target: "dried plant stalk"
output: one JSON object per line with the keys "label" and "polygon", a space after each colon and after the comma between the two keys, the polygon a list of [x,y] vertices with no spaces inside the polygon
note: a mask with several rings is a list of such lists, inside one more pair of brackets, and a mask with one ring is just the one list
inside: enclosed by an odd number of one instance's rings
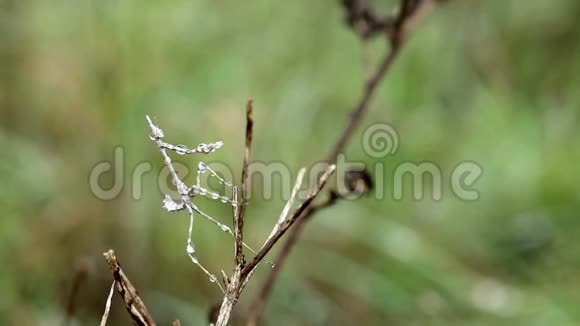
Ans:
{"label": "dried plant stalk", "polygon": [[112,272],[117,291],[124,301],[128,312],[137,325],[144,326],[155,326],[156,324],[136,289],[132,284],[121,268],[114,251],[111,249],[103,254]]}
{"label": "dried plant stalk", "polygon": [[[377,67],[374,73],[369,77],[364,86],[362,96],[350,115],[350,119],[341,134],[335,146],[326,159],[330,163],[336,163],[338,156],[345,148],[368,109],[379,84],[384,78],[400,52],[402,46],[419,19],[434,7],[435,0],[401,0],[398,14],[392,18],[387,18],[383,23],[373,26],[377,29],[370,32],[374,34],[380,32],[385,34],[390,44],[389,49]],[[303,223],[313,214],[322,208],[332,205],[337,198],[331,195],[331,199],[318,207],[312,206],[305,210],[290,232],[282,249],[275,260],[276,268],[271,271],[262,286],[257,297],[252,304],[246,320],[248,326],[257,326],[264,311],[267,299],[280,270],[303,229]],[[357,6],[348,7],[355,1],[345,1],[347,10],[351,10]],[[367,14],[360,17],[372,17]],[[355,28],[361,25],[351,24]],[[360,35],[366,37],[372,35]]]}

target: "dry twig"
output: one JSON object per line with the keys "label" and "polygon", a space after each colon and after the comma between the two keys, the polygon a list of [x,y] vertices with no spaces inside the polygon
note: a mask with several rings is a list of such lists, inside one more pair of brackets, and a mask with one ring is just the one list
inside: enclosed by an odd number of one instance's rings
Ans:
{"label": "dry twig", "polygon": [[113,280],[106,302],[105,307],[105,309],[101,319],[100,326],[105,326],[107,322],[109,315],[112,299],[114,293],[116,280]]}
{"label": "dry twig", "polygon": [[104,253],[105,258],[112,272],[117,291],[124,301],[127,311],[136,324],[142,326],[152,326],[156,325],[146,306],[140,297],[137,291],[125,274],[121,268],[114,251],[112,249]]}
{"label": "dry twig", "polygon": [[86,280],[88,273],[91,268],[93,264],[92,260],[88,258],[84,258],[79,261],[75,272],[73,284],[69,294],[65,308],[65,318],[63,324],[65,326],[69,325],[72,319],[76,313],[76,304],[78,296],[82,283]]}
{"label": "dry twig", "polygon": [[221,306],[219,312],[216,323],[217,326],[227,325],[232,310],[238,299],[241,292],[241,272],[245,265],[245,259],[243,251],[243,229],[245,214],[245,210],[249,193],[249,185],[248,181],[249,173],[249,165],[251,160],[252,152],[253,122],[253,99],[250,98],[247,103],[246,112],[246,122],[245,152],[242,170],[241,200],[238,200],[238,190],[235,186],[233,189],[233,201],[240,204],[233,206],[233,222],[235,245],[234,244],[235,260],[234,258],[235,265],[233,273],[229,278],[224,274],[224,279],[226,287],[226,292]]}
{"label": "dry twig", "polygon": [[333,164],[328,166],[319,179],[316,187],[311,191],[307,197],[298,207],[293,213],[293,214],[284,221],[277,232],[269,239],[263,247],[256,255],[250,263],[248,263],[242,271],[242,277],[246,278],[252,274],[257,266],[267,253],[271,250],[274,245],[286,232],[299,218],[307,209],[326,184],[329,178],[334,172],[337,166]]}
{"label": "dry twig", "polygon": [[[216,326],[220,326],[227,325],[228,320],[234,305],[237,301],[241,292],[251,277],[257,267],[274,245],[298,219],[305,210],[311,205],[313,200],[320,192],[335,169],[336,165],[329,165],[321,176],[317,185],[309,194],[305,201],[301,203],[291,216],[286,217],[291,206],[298,192],[305,171],[301,170],[291,197],[268,239],[252,260],[246,266],[243,256],[238,250],[241,240],[244,212],[241,208],[247,202],[245,197],[240,200],[240,205],[234,208],[234,225],[236,237],[236,254],[234,271],[231,277],[227,279],[227,288],[218,317],[216,322]],[[244,163],[243,170],[247,170],[251,153],[252,113],[252,105],[249,103],[247,111],[246,152]],[[243,173],[242,184],[242,190],[248,186],[247,173]],[[236,188],[233,193],[237,194]],[[244,191],[241,196],[245,196]]]}
{"label": "dry twig", "polygon": [[[245,259],[242,250],[242,245],[243,233],[242,229],[243,223],[243,216],[239,215],[242,212],[241,207],[243,205],[239,205],[233,207],[233,219],[235,239],[235,264],[234,271],[229,278],[225,278],[226,282],[226,292],[220,308],[215,326],[224,326],[228,323],[232,310],[238,299],[241,291],[240,289],[241,279],[241,271],[245,263]],[[234,188],[233,193],[233,198],[237,200],[238,194],[237,188]]]}
{"label": "dry twig", "polygon": [[[349,14],[349,19],[353,20],[352,27],[361,26],[353,23],[357,20],[362,20],[367,25],[367,29],[360,36],[369,37],[381,32],[385,34],[390,44],[389,49],[369,79],[365,83],[362,96],[350,115],[350,119],[345,127],[332,151],[325,160],[333,165],[336,161],[338,156],[345,148],[369,107],[373,97],[379,84],[384,78],[398,55],[409,33],[419,17],[433,7],[434,0],[401,0],[399,12],[395,17],[379,20],[375,14],[367,8],[363,8],[363,13],[359,14],[361,7],[356,6],[362,1],[346,0],[342,1]],[[275,260],[275,267],[269,274],[255,300],[252,304],[247,319],[247,326],[257,326],[265,309],[265,303],[280,270],[303,229],[303,224],[316,212],[321,209],[332,205],[337,199],[336,193],[331,193],[330,198],[318,206],[314,205],[303,210],[297,218],[296,226],[291,230],[281,250]],[[360,29],[355,30],[361,34]]]}
{"label": "dry twig", "polygon": [[[348,12],[351,25],[364,39],[382,33],[390,44],[389,49],[373,73],[366,81],[362,94],[336,144],[326,159],[328,166],[305,200],[288,216],[289,211],[300,187],[304,172],[300,173],[291,197],[286,205],[266,242],[250,261],[246,263],[243,251],[244,246],[251,250],[243,241],[243,228],[249,190],[248,177],[252,153],[253,111],[253,99],[248,100],[246,114],[246,136],[244,160],[242,170],[241,195],[239,199],[238,188],[228,184],[233,190],[233,231],[201,211],[192,203],[190,197],[200,193],[199,185],[189,188],[181,181],[172,165],[166,150],[174,150],[180,154],[209,153],[220,147],[224,143],[202,144],[194,149],[188,149],[181,145],[171,145],[163,141],[163,131],[147,117],[152,133],[152,139],[157,145],[173,178],[182,201],[179,205],[167,197],[164,203],[168,211],[187,210],[190,216],[189,236],[187,250],[190,257],[214,282],[217,278],[203,267],[193,255],[195,251],[191,238],[192,227],[195,213],[201,214],[234,237],[235,265],[230,278],[222,271],[226,288],[225,293],[215,324],[221,326],[227,325],[232,311],[243,289],[258,266],[280,238],[290,231],[286,241],[276,259],[276,263],[262,287],[258,296],[252,305],[247,321],[249,325],[257,325],[264,311],[266,300],[279,272],[301,232],[304,222],[321,209],[331,206],[341,197],[336,191],[330,191],[327,199],[317,204],[314,201],[336,168],[337,157],[345,148],[366,112],[379,84],[384,78],[397,56],[419,14],[436,0],[401,0],[399,13],[395,17],[380,18],[369,9],[358,6],[363,0],[345,0],[344,5]],[[156,325],[136,291],[122,271],[112,250],[104,254],[113,272],[117,289],[125,301],[127,310],[138,325]],[[200,169],[212,171],[204,164],[200,163]],[[178,325],[180,321],[175,321],[173,325]],[[107,307],[105,315],[109,314]]]}

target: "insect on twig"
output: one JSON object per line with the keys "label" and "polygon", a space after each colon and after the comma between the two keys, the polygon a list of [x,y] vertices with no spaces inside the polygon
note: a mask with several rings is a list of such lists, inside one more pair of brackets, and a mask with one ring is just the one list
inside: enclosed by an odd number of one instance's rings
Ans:
{"label": "insect on twig", "polygon": [[[197,172],[196,181],[195,185],[188,187],[179,177],[166,150],[175,151],[178,155],[199,154],[207,154],[212,153],[223,146],[223,141],[207,144],[203,143],[194,148],[188,148],[184,145],[174,145],[163,141],[164,135],[163,130],[153,123],[150,117],[146,116],[148,122],[151,130],[151,134],[150,138],[155,142],[164,159],[165,164],[169,170],[180,197],[178,202],[166,194],[163,203],[163,207],[169,212],[188,211],[190,218],[188,233],[186,251],[192,262],[198,266],[209,278],[210,282],[214,282],[224,291],[216,276],[211,273],[202,265],[194,254],[196,250],[192,237],[195,214],[199,214],[233,237],[234,234],[230,227],[220,222],[207,214],[197,207],[191,200],[199,195],[207,197],[214,200],[218,200],[223,203],[229,203],[233,206],[240,204],[225,195],[210,191],[201,185],[201,176],[206,173],[217,179],[219,183],[233,189],[236,186],[222,178],[204,162],[199,162]],[[255,254],[256,252],[249,246],[243,242],[243,246]]]}

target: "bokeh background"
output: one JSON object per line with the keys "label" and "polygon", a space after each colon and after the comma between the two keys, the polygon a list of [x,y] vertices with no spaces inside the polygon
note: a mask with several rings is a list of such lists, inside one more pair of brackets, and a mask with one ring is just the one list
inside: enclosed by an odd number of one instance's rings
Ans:
{"label": "bokeh background", "polygon": [[[365,53],[360,40],[345,26],[342,10],[336,1],[249,1],[217,0],[126,1],[2,0],[0,10],[0,325],[60,325],[77,270],[87,269],[87,278],[80,284],[73,325],[97,325],[112,280],[101,253],[112,247],[156,318],[163,326],[178,317],[184,325],[205,324],[210,306],[221,299],[220,290],[192,265],[185,252],[187,215],[163,213],[157,175],[164,163],[150,140],[144,116],[150,113],[165,131],[169,141],[190,145],[223,139],[225,148],[203,159],[239,167],[243,156],[244,108],[247,97],[255,96],[255,159],[264,162],[281,161],[295,172],[323,158],[330,151],[361,92],[367,61],[375,61],[385,48],[381,41],[371,43]],[[580,2],[571,0],[480,1],[448,1],[423,21],[380,89],[367,116],[345,153],[349,161],[384,164],[385,199],[364,198],[339,204],[315,216],[288,261],[268,303],[265,325],[580,325],[580,202],[578,162],[580,158],[580,43]],[[481,193],[478,201],[462,201],[450,193],[447,176],[442,200],[413,200],[410,187],[402,201],[393,200],[389,178],[399,162],[435,162],[445,174],[465,160],[477,162],[485,171],[474,187]],[[215,274],[232,267],[232,240],[206,221],[198,219],[194,235],[200,260]],[[269,200],[260,199],[261,187],[254,187],[246,228],[248,243],[259,246],[285,202],[279,195]],[[401,139],[396,153],[378,160],[363,153],[360,135],[374,122],[387,122],[395,127]],[[124,148],[123,175],[106,174],[100,181],[103,187],[123,179],[124,189],[114,200],[101,200],[92,194],[88,183],[90,170],[101,161],[113,161],[115,146]],[[141,162],[151,162],[154,171],[144,176],[140,199],[132,199],[131,172]],[[242,296],[238,313],[244,312],[269,269],[263,265]],[[214,216],[229,222],[231,207],[200,198],[198,205]],[[126,325],[131,322],[120,300],[115,296],[109,325]],[[385,12],[391,12],[394,1],[373,1]],[[178,157],[181,162],[195,167],[199,158]]]}

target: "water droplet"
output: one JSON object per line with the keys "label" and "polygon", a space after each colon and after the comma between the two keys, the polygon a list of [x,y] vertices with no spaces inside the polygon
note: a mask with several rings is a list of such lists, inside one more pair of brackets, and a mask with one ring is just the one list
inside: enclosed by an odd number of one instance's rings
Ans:
{"label": "water droplet", "polygon": [[198,167],[198,169],[200,173],[204,173],[206,171],[207,167],[204,162],[199,162]]}
{"label": "water droplet", "polygon": [[271,267],[272,269],[276,267],[277,266],[273,263],[272,262]]}
{"label": "water droplet", "polygon": [[231,232],[231,230],[227,225],[221,224],[220,227],[224,232]]}
{"label": "water droplet", "polygon": [[217,277],[214,275],[210,275],[209,277],[209,281],[213,283],[215,283],[217,281]]}
{"label": "water droplet", "polygon": [[215,200],[217,200],[219,197],[219,195],[215,193],[212,193],[211,198]]}
{"label": "water droplet", "polygon": [[191,260],[196,264],[198,264],[199,263],[196,257],[192,256],[190,256]]}
{"label": "water droplet", "polygon": [[156,140],[158,139],[154,136],[156,135],[151,134],[149,137],[150,139],[155,141]]}
{"label": "water droplet", "polygon": [[189,243],[187,246],[187,252],[188,254],[192,254],[196,252],[195,251],[194,244],[193,243]]}
{"label": "water droplet", "polygon": [[178,155],[183,155],[187,154],[187,147],[184,145],[177,145],[176,147],[175,145],[175,150]]}
{"label": "water droplet", "polygon": [[207,190],[203,188],[199,188],[198,193],[202,195],[205,195],[207,192]]}
{"label": "water droplet", "polygon": [[224,197],[221,198],[221,202],[223,203],[227,203],[228,202],[228,198],[224,196]]}

